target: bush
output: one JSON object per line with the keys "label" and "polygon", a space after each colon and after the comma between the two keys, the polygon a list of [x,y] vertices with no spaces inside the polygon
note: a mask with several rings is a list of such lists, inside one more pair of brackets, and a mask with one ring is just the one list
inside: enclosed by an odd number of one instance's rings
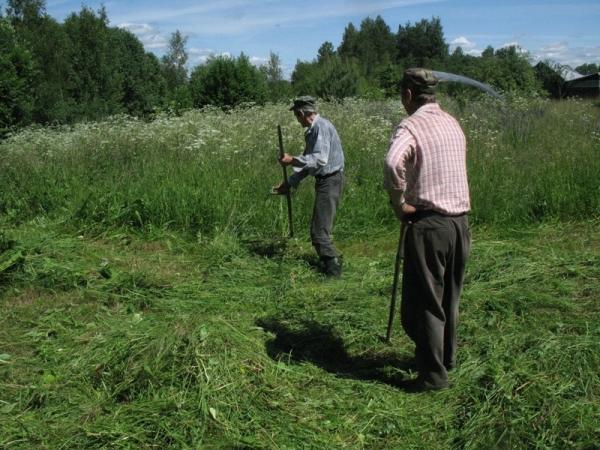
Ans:
{"label": "bush", "polygon": [[247,57],[242,54],[239,58],[217,57],[209,60],[207,64],[199,66],[191,73],[190,88],[194,106],[201,107],[208,105],[227,107],[233,107],[245,103],[253,103],[264,104],[267,97],[266,77],[257,68],[252,65]]}

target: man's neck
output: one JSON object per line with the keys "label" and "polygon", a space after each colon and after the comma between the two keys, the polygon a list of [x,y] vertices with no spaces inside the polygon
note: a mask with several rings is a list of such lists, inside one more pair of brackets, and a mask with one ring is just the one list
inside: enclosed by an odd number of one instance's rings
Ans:
{"label": "man's neck", "polygon": [[312,114],[306,117],[306,121],[309,127],[313,124],[317,117],[317,114],[315,113]]}

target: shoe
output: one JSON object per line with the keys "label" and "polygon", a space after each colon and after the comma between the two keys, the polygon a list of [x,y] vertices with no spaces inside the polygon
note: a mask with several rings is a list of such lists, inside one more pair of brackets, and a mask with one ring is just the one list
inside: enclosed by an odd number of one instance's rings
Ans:
{"label": "shoe", "polygon": [[327,277],[338,278],[342,275],[342,261],[337,257],[332,258],[324,259],[324,272]]}
{"label": "shoe", "polygon": [[448,388],[450,384],[446,383],[441,385],[434,385],[423,380],[419,378],[415,378],[417,379],[408,380],[400,382],[398,387],[399,387],[406,392],[413,393],[423,392],[436,391]]}

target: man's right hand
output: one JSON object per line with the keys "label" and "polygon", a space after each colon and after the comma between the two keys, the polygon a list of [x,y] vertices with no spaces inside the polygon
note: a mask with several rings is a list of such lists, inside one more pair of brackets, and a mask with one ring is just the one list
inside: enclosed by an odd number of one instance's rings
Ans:
{"label": "man's right hand", "polygon": [[283,182],[278,185],[272,187],[272,191],[271,192],[275,195],[283,195],[288,193],[289,191],[289,186],[287,183]]}

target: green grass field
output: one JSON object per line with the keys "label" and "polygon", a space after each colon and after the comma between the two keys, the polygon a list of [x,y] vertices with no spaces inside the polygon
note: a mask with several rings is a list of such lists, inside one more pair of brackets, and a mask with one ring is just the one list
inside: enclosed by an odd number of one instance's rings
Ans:
{"label": "green grass field", "polygon": [[336,240],[345,257],[345,272],[342,280],[325,280],[313,269],[315,258],[306,233],[313,193],[308,179],[294,197],[297,239],[285,240],[286,214],[283,199],[267,195],[269,186],[278,180],[276,123],[283,125],[286,149],[299,151],[302,133],[282,104],[231,112],[204,110],[146,123],[124,118],[54,130],[28,130],[0,143],[0,205],[2,232],[0,239],[0,448],[154,448],[261,449],[335,448],[394,449],[598,448],[600,437],[600,171],[600,108],[578,101],[558,103],[514,99],[507,106],[481,101],[461,107],[446,99],[443,104],[461,119],[469,140],[469,171],[473,201],[473,248],[462,301],[458,367],[451,375],[451,390],[411,395],[396,387],[399,381],[411,375],[412,344],[397,325],[391,346],[380,341],[386,326],[398,230],[381,189],[382,162],[392,127],[401,117],[399,102],[323,104],[323,113],[337,125],[347,154],[347,190],[336,226]]}

